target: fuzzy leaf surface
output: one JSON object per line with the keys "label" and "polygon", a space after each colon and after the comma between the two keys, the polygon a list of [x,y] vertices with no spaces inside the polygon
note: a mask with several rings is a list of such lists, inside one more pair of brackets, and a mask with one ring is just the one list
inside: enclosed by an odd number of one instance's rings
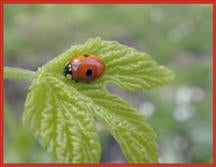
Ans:
{"label": "fuzzy leaf surface", "polygon": [[[173,79],[173,73],[166,68],[157,64],[150,56],[145,53],[139,52],[132,48],[120,44],[114,41],[103,41],[99,38],[92,38],[82,45],[73,46],[63,54],[55,58],[37,70],[37,77],[32,84],[26,100],[23,118],[25,124],[29,127],[44,149],[48,151],[57,161],[69,163],[100,163],[101,148],[96,128],[96,119],[103,123],[118,143],[122,151],[129,163],[154,163],[158,161],[158,148],[155,135],[153,130],[146,122],[143,115],[127,102],[117,96],[110,94],[105,87],[105,83],[110,83],[127,90],[135,90],[150,89],[165,84]],[[89,84],[81,82],[77,83],[63,76],[63,69],[70,59],[83,54],[97,54],[105,63],[106,69],[103,75],[98,79]]]}

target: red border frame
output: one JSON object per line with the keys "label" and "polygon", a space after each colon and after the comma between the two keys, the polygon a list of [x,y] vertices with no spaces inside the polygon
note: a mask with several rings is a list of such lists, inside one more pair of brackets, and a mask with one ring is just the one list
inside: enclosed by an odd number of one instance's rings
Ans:
{"label": "red border frame", "polygon": [[75,4],[214,4],[212,3],[216,0],[0,0],[5,4],[66,4],[70,3]]}
{"label": "red border frame", "polygon": [[214,75],[216,75],[216,69],[215,65],[216,59],[215,55],[216,53],[216,34],[215,36],[216,28],[216,24],[215,20],[216,16],[216,0],[0,0],[0,25],[1,29],[0,34],[0,166],[9,167],[25,167],[23,166],[37,167],[46,166],[51,167],[58,166],[87,167],[117,167],[121,166],[132,167],[134,166],[139,167],[154,167],[159,166],[163,167],[172,166],[179,167],[186,166],[191,167],[216,166],[216,147],[215,142],[216,138],[216,134],[214,133],[213,134],[213,163],[209,164],[135,164],[78,164],[11,164],[13,163],[7,164],[3,164],[4,154],[4,141],[3,143],[4,137],[4,119],[3,121],[4,115],[4,76],[3,72],[4,60],[4,4],[71,4],[128,4],[212,4],[213,6],[213,75],[212,73],[213,79],[213,132],[214,132],[216,127],[215,116],[216,98],[215,100],[216,89],[214,83]]}

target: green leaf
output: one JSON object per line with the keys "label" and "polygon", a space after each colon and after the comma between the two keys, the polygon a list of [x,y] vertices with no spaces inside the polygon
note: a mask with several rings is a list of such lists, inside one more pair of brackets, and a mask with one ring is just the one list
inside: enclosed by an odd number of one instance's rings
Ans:
{"label": "green leaf", "polygon": [[79,90],[84,94],[89,97],[91,97],[93,101],[96,105],[95,106],[96,109],[94,115],[95,113],[96,118],[103,122],[116,140],[120,146],[124,154],[128,161],[134,163],[143,162],[148,163],[153,162],[157,162],[158,157],[157,148],[156,137],[151,128],[147,123],[146,125],[144,118],[142,114],[136,111],[136,109],[118,97],[110,94],[106,91],[102,91],[99,89],[94,88],[90,90]]}
{"label": "green leaf", "polygon": [[[148,89],[165,84],[173,79],[173,73],[164,67],[158,65],[148,54],[139,52],[132,48],[120,44],[114,41],[103,41],[99,38],[93,38],[88,40],[85,44],[74,46],[66,52],[52,60],[37,70],[37,77],[33,82],[26,100],[23,118],[25,124],[30,127],[34,135],[45,149],[57,160],[61,162],[84,163],[96,163],[100,161],[101,148],[96,129],[96,125],[95,118],[104,124],[120,146],[125,156],[130,163],[153,163],[158,161],[158,148],[155,135],[152,129],[145,121],[144,116],[140,113],[132,106],[125,101],[118,97],[110,94],[105,87],[105,83],[108,82],[127,90],[131,90]],[[65,66],[71,58],[81,54],[95,54],[101,57],[106,65],[105,73],[98,79],[89,84],[80,82],[76,83],[63,76],[63,70]]]}
{"label": "green leaf", "polygon": [[[88,163],[99,162],[101,150],[98,137],[96,130],[95,121],[91,113],[93,109],[93,104],[86,105],[87,100],[78,92],[72,87],[66,87],[64,83],[60,81],[56,78],[52,76],[43,76],[36,81],[31,88],[31,91],[28,95],[26,102],[24,117],[24,122],[29,126],[30,126],[35,136],[39,141],[42,146],[55,158],[61,162]],[[73,94],[71,97],[71,92]]]}

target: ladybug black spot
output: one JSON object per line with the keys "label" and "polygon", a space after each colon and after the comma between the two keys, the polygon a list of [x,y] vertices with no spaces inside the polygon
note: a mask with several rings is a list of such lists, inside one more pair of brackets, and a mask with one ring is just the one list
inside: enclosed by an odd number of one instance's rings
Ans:
{"label": "ladybug black spot", "polygon": [[91,75],[92,77],[92,73],[93,73],[91,69],[88,69],[86,72],[86,76],[90,77]]}
{"label": "ladybug black spot", "polygon": [[89,55],[88,54],[84,54],[84,57],[89,57]]}

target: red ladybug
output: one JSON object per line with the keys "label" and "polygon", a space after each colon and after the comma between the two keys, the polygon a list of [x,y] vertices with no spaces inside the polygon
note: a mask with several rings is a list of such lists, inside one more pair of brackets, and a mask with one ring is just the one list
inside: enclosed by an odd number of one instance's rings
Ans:
{"label": "red ladybug", "polygon": [[103,73],[105,69],[105,65],[101,59],[97,56],[95,55],[91,55],[85,54],[71,59],[70,61],[66,66],[64,70],[64,75],[67,76],[67,74],[71,75],[71,80],[75,80],[76,82],[80,81],[89,82],[95,80],[100,77]]}

